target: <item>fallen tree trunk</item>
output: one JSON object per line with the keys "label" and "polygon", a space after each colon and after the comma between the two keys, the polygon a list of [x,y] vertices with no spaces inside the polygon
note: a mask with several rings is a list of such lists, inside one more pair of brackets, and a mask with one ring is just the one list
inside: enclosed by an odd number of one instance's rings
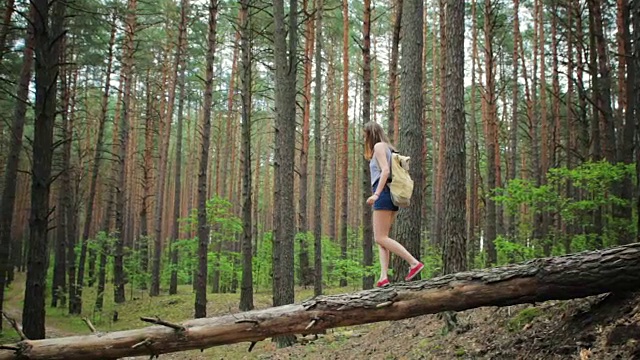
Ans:
{"label": "fallen tree trunk", "polygon": [[390,287],[330,296],[319,296],[301,303],[217,317],[192,320],[177,324],[151,319],[142,319],[160,325],[112,333],[39,340],[24,340],[15,344],[0,346],[0,359],[80,359],[91,358],[112,359],[128,356],[161,354],[241,342],[255,342],[279,335],[315,332],[330,328],[390,320],[396,320],[449,310],[458,311],[485,306],[499,306],[583,297],[602,293],[635,290],[640,287],[640,242],[600,251],[587,252],[566,256],[533,260],[526,263],[484,270],[452,274],[429,280],[401,283]]}

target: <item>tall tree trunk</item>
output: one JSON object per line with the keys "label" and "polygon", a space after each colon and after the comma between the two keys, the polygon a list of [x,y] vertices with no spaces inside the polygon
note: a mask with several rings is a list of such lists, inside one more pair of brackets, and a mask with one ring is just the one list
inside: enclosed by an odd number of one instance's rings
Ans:
{"label": "tall tree trunk", "polygon": [[438,21],[440,13],[435,6],[432,12],[432,23],[434,24],[432,30],[432,41],[431,45],[432,59],[432,73],[431,96],[431,187],[430,196],[431,200],[430,205],[430,215],[428,223],[430,230],[429,236],[430,238],[429,244],[435,248],[440,242],[436,236],[436,211],[437,173],[438,159],[437,155],[438,151],[438,121],[440,112],[438,110],[438,91],[440,82],[439,71],[439,63],[442,52],[435,49],[440,49],[438,42],[438,33],[440,26],[435,25]]}
{"label": "tall tree trunk", "polygon": [[[257,251],[259,247],[262,236],[262,231],[264,231],[266,224],[260,221],[260,215],[264,215],[264,209],[260,212],[261,207],[260,203],[264,203],[265,197],[264,187],[265,189],[265,183],[269,179],[264,179],[261,173],[263,158],[262,147],[265,136],[262,134],[258,134],[257,147],[255,167],[254,171],[255,175],[253,185],[254,185],[253,194],[254,197],[252,202],[253,210],[252,221],[253,233],[252,237],[254,246],[252,248],[253,256],[257,256]],[[310,277],[313,274],[309,274]]]}
{"label": "tall tree trunk", "polygon": [[[627,56],[631,56],[630,48],[627,48],[627,41],[631,39],[629,34],[630,28],[630,23],[629,0],[617,0],[616,23],[617,30],[616,35],[618,55],[617,54],[618,65],[617,69],[618,85],[618,107],[615,116],[617,122],[616,127],[622,128],[628,104],[627,85]],[[619,141],[617,141],[618,148],[617,153],[620,158],[624,145]],[[621,139],[625,136],[623,134],[617,138]]]}
{"label": "tall tree trunk", "polygon": [[[156,110],[154,109],[155,102],[152,93],[152,85],[150,81],[150,69],[148,69],[146,76],[146,100],[145,123],[144,150],[142,162],[142,180],[143,194],[141,198],[140,215],[140,232],[139,245],[141,268],[142,272],[148,274],[149,258],[149,220],[148,216],[149,200],[151,198],[152,174],[152,156],[154,144],[152,139],[153,129],[153,120],[152,111]],[[143,281],[141,287],[142,291],[147,289],[147,281]]]}
{"label": "tall tree trunk", "polygon": [[[603,106],[601,90],[602,89],[600,76],[591,76],[592,82],[592,97],[591,132],[591,154],[593,162],[602,160],[603,149],[602,144],[604,140],[601,131],[601,117],[604,116],[599,109]],[[595,17],[594,13],[600,10],[594,8],[597,6],[593,0],[588,0],[589,12],[589,36],[590,40],[589,63],[590,74],[597,74],[598,58],[596,48],[598,43]],[[598,207],[593,213],[593,224],[590,231],[596,234],[594,246],[597,250],[603,247],[603,212],[602,207]]]}
{"label": "tall tree trunk", "polygon": [[[309,187],[308,182],[309,174],[308,158],[310,138],[310,107],[311,103],[312,59],[314,51],[315,39],[314,16],[309,16],[306,23],[305,29],[306,35],[304,65],[304,97],[302,135],[302,146],[300,154],[299,168],[300,176],[300,191],[298,211],[298,219],[299,221],[298,232],[304,236],[299,236],[299,262],[300,282],[302,286],[307,286],[312,285],[312,271],[309,264],[308,237],[307,235],[309,230],[308,219],[308,199]],[[305,14],[309,14],[308,7],[309,0],[304,0],[304,7]]]}
{"label": "tall tree trunk", "polygon": [[64,307],[66,303],[67,286],[66,275],[67,260],[66,253],[67,248],[66,239],[66,217],[63,210],[65,194],[62,183],[58,188],[57,202],[55,215],[56,219],[55,252],[53,275],[51,293],[51,307]]}
{"label": "tall tree trunk", "polygon": [[[276,126],[275,139],[275,161],[274,224],[275,228],[273,250],[273,300],[274,306],[289,304],[294,301],[294,281],[293,242],[295,226],[293,195],[293,177],[295,149],[296,109],[297,45],[297,0],[290,0],[289,7],[288,30],[285,23],[284,0],[274,0],[273,4],[274,16],[274,45]],[[294,338],[290,336],[283,336],[276,339],[278,346],[283,347],[293,344]],[[287,32],[289,37],[287,43]]]}
{"label": "tall tree trunk", "polygon": [[[77,282],[69,282],[69,314],[81,314],[82,310],[82,289],[84,282],[85,265],[86,261],[90,228],[93,218],[94,204],[96,195],[97,183],[101,161],[103,156],[103,141],[107,116],[110,86],[111,86],[110,79],[112,71],[113,61],[113,55],[115,43],[117,14],[114,9],[111,20],[112,22],[109,44],[104,88],[101,101],[99,124],[96,147],[95,146],[91,175],[90,186],[85,213],[85,218],[81,242],[81,249],[78,263]],[[70,271],[75,268],[75,264],[72,263],[71,252],[69,260]]]}
{"label": "tall tree trunk", "polygon": [[48,264],[47,238],[49,215],[49,200],[53,145],[53,134],[56,111],[56,97],[61,41],[64,34],[63,27],[66,2],[57,2],[50,11],[48,0],[32,0],[35,11],[33,23],[36,53],[35,66],[35,118],[33,144],[30,225],[28,256],[28,265],[23,313],[24,334],[30,339],[41,339],[45,337],[45,299],[46,275]]}
{"label": "tall tree trunk", "polygon": [[[636,104],[635,109],[636,115],[635,120],[636,126],[635,131],[636,157],[635,161],[636,169],[636,199],[637,213],[640,214],[640,151],[637,150],[640,145],[640,115],[640,105],[637,104],[640,102],[640,86],[638,85],[640,82],[640,16],[636,16],[640,10],[640,2],[636,1],[632,1],[631,3],[630,12],[635,15],[632,17],[633,33],[633,53],[630,61],[634,63],[634,75],[632,78],[628,73],[627,75],[631,83],[635,84],[633,91],[634,96],[633,100]],[[638,232],[636,235],[636,240],[639,236],[640,232],[640,216],[638,216],[637,225]]]}
{"label": "tall tree trunk", "polygon": [[251,182],[252,178],[251,169],[251,118],[252,104],[251,91],[252,81],[251,36],[249,7],[251,0],[242,0],[241,5],[240,25],[241,35],[241,53],[242,71],[241,75],[242,83],[241,93],[242,101],[242,153],[243,177],[242,188],[243,206],[242,210],[243,222],[242,255],[243,259],[242,272],[242,280],[240,300],[240,311],[247,311],[252,310],[254,306],[253,300],[252,251],[252,215]]}
{"label": "tall tree trunk", "polygon": [[[72,167],[71,163],[74,121],[76,102],[76,90],[79,71],[77,67],[65,67],[60,75],[60,88],[63,92],[61,108],[61,138],[62,146],[61,163],[62,167],[60,181],[59,207],[57,214],[59,229],[57,229],[57,239],[54,268],[54,277],[52,287],[52,306],[55,307],[58,299],[56,292],[61,290],[66,293],[66,268],[68,263],[68,275],[70,284],[75,283],[75,250],[77,233],[77,220],[76,203],[72,181]],[[66,47],[66,39],[62,39],[60,63],[74,63],[73,59],[66,60],[65,53],[72,54],[74,49]],[[64,293],[60,294],[64,297]]]}
{"label": "tall tree trunk", "polygon": [[315,78],[314,101],[314,165],[315,169],[314,186],[314,294],[317,296],[322,294],[323,283],[322,252],[322,191],[323,187],[322,174],[322,153],[321,149],[322,135],[321,125],[322,109],[322,45],[323,37],[322,32],[323,0],[317,0],[315,15]]}
{"label": "tall tree trunk", "polygon": [[604,35],[604,30],[602,10],[602,3],[598,0],[588,0],[590,14],[593,18],[593,35],[595,39],[596,48],[591,47],[591,51],[596,50],[598,67],[597,70],[598,75],[597,88],[597,96],[599,107],[598,111],[601,117],[603,133],[601,145],[605,159],[612,164],[616,161],[616,147],[615,128],[611,100],[611,79],[607,45]]}
{"label": "tall tree trunk", "polygon": [[[395,0],[394,8],[393,31],[391,49],[391,58],[389,64],[389,81],[388,122],[388,133],[389,139],[395,143],[398,135],[394,130],[398,128],[396,112],[398,73],[399,49],[403,4],[403,0]],[[365,33],[365,41],[367,36],[370,38],[370,21],[371,14],[369,14],[369,25],[368,34]],[[368,196],[368,183],[365,187],[365,191]],[[367,12],[367,11],[372,12],[365,7],[365,17]],[[371,6],[369,0],[369,9]],[[373,282],[373,277],[371,277],[371,281]],[[366,124],[368,120],[364,120]],[[366,25],[367,20],[365,20]]]}
{"label": "tall tree trunk", "polygon": [[[168,97],[166,107],[166,111],[160,114],[161,117],[159,143],[158,151],[159,155],[158,159],[154,217],[155,221],[154,238],[155,238],[154,255],[150,295],[155,296],[159,295],[160,289],[160,272],[161,262],[160,257],[164,243],[163,221],[163,217],[165,209],[165,195],[169,191],[165,191],[168,160],[168,156],[173,118],[178,75],[180,63],[183,56],[185,36],[182,34],[187,30],[184,23],[185,15],[181,11],[181,20],[179,28],[178,42],[170,76]],[[181,3],[181,7],[185,3]]]}
{"label": "tall tree trunk", "polygon": [[495,3],[490,0],[485,0],[484,5],[484,29],[485,87],[483,100],[487,109],[483,112],[484,120],[487,160],[487,185],[485,198],[486,208],[485,233],[485,239],[487,246],[487,265],[497,264],[497,254],[494,242],[496,238],[497,229],[496,228],[497,219],[496,208],[496,202],[492,198],[493,192],[497,185],[496,172],[496,158],[498,137],[497,130],[496,92],[495,73],[495,57],[493,49],[493,43],[494,29],[496,25]]}
{"label": "tall tree trunk", "polygon": [[[477,111],[476,99],[477,95],[476,76],[476,68],[478,60],[478,38],[477,15],[477,2],[473,0],[471,5],[472,17],[472,58],[471,81],[471,104],[470,117],[471,155],[469,159],[469,182],[470,189],[469,193],[468,210],[467,235],[469,251],[469,268],[473,268],[477,249],[479,244],[476,244],[476,233],[478,220],[476,216],[477,212],[475,210],[478,206],[478,175],[476,170],[478,161],[478,148],[477,144],[478,140],[477,123],[476,113]],[[517,43],[514,39],[514,44]]]}
{"label": "tall tree trunk", "polygon": [[[576,134],[574,121],[574,99],[573,95],[574,91],[574,51],[573,19],[575,10],[573,6],[573,0],[567,4],[567,56],[568,60],[567,69],[567,79],[566,108],[566,120],[565,127],[567,134],[567,147],[566,154],[567,168],[571,170],[573,167],[575,155],[577,151],[576,144]],[[574,232],[574,228],[573,224],[567,224],[566,229],[564,245],[566,254],[571,253],[571,243]],[[568,181],[566,192],[568,197],[575,199],[575,191],[572,183]]]}
{"label": "tall tree trunk", "polygon": [[[348,217],[348,138],[349,121],[348,116],[349,100],[349,11],[348,0],[343,0],[342,8],[343,16],[343,56],[342,60],[343,64],[342,111],[342,123],[340,161],[341,166],[340,169],[341,188],[340,207],[341,221],[340,238],[341,256],[342,260],[347,260],[347,231],[348,225],[347,221]],[[347,286],[346,274],[342,274],[340,281],[340,286]]]}
{"label": "tall tree trunk", "polygon": [[332,241],[337,241],[336,231],[338,219],[336,217],[337,202],[339,194],[337,193],[338,171],[338,127],[336,123],[338,116],[335,109],[337,98],[335,95],[336,82],[335,73],[336,70],[334,54],[334,48],[327,46],[327,65],[326,110],[328,127],[327,136],[327,144],[326,148],[329,152],[325,159],[325,176],[329,178],[328,189],[328,207],[327,216],[328,228],[327,232]]}
{"label": "tall tree trunk", "polygon": [[[622,139],[618,155],[618,161],[628,165],[634,162],[633,156],[634,148],[638,151],[635,143],[636,133],[634,117],[638,117],[638,106],[637,101],[638,85],[637,83],[638,65],[632,56],[633,52],[630,31],[630,9],[628,0],[618,0],[619,9],[622,13],[622,31],[619,35],[624,46],[621,50],[620,65],[626,64],[626,83],[621,82],[621,92],[620,97],[626,98],[620,100],[621,106],[626,105],[624,113],[624,123]],[[620,197],[628,202],[626,205],[619,205],[614,208],[617,216],[631,224],[633,220],[632,204],[633,202],[633,187],[631,175],[625,177],[620,186]],[[618,228],[618,243],[622,245],[633,242],[633,233],[628,230],[628,226],[623,225]],[[637,42],[638,37],[636,33],[636,40],[635,47],[639,49],[640,45]],[[626,62],[626,56],[630,57],[631,61]],[[636,12],[633,17],[637,17],[640,15]],[[640,29],[636,29],[637,34]],[[637,4],[637,1],[632,1]]]}
{"label": "tall tree trunk", "polygon": [[[512,180],[516,178],[517,170],[518,148],[518,129],[519,125],[518,118],[518,100],[519,96],[518,71],[518,57],[519,25],[519,0],[514,0],[514,38],[513,61],[513,78],[512,101],[512,115],[510,131],[510,138],[509,142],[510,146],[510,151],[508,171],[508,179]],[[512,238],[515,238],[516,234],[516,218],[515,214],[511,214],[508,219],[508,226],[507,235]]]}
{"label": "tall tree trunk", "polygon": [[[232,155],[232,150],[235,146],[234,121],[236,115],[233,111],[235,90],[235,82],[237,75],[238,54],[239,48],[238,44],[240,35],[236,30],[236,37],[234,42],[232,66],[229,83],[229,88],[227,94],[227,105],[226,122],[220,124],[221,127],[226,126],[225,130],[220,129],[228,136],[224,137],[219,136],[217,141],[219,156],[216,157],[216,175],[216,194],[225,198],[230,199],[232,194],[228,190],[227,183],[232,183],[232,180],[228,177],[230,161],[228,161]],[[213,272],[219,272],[215,268]]]}
{"label": "tall tree trunk", "polygon": [[559,155],[556,150],[563,148],[566,149],[566,145],[563,146],[563,140],[559,134],[560,128],[560,102],[561,98],[559,78],[558,39],[557,40],[558,32],[558,17],[557,13],[559,10],[557,3],[553,3],[551,16],[552,20],[551,25],[552,59],[552,98],[553,120],[553,128],[550,141],[551,152],[550,166],[555,167],[559,165],[558,162]]}
{"label": "tall tree trunk", "polygon": [[[540,172],[538,175],[540,179],[539,186],[544,186],[547,182],[547,174],[549,167],[549,147],[552,146],[549,141],[549,123],[547,113],[547,102],[546,59],[545,40],[546,42],[544,20],[544,5],[542,0],[538,0],[538,23],[539,28],[538,33],[538,47],[540,66],[540,122],[541,126],[540,147],[540,167],[535,170]],[[536,238],[542,242],[543,253],[547,256],[551,255],[552,244],[547,238],[547,234],[550,220],[549,213],[545,211],[537,216],[541,221],[538,235]]]}
{"label": "tall tree trunk", "polygon": [[[66,216],[68,207],[72,205],[73,199],[71,189],[71,166],[70,162],[72,137],[70,132],[69,119],[69,107],[72,85],[70,81],[73,73],[77,74],[77,68],[73,71],[69,71],[68,67],[60,70],[60,89],[63,93],[61,97],[61,127],[60,141],[63,145],[58,161],[61,166],[61,173],[59,184],[57,191],[57,204],[55,212],[56,224],[53,277],[51,287],[51,307],[57,307],[59,300],[64,307],[66,292],[67,258],[66,254],[67,246],[68,220]],[[60,63],[71,63],[64,57],[71,52],[66,45],[66,39],[63,39],[61,46],[61,52]],[[75,274],[69,273],[71,282],[75,279]]]}
{"label": "tall tree trunk", "polygon": [[[63,171],[61,179],[62,183],[62,203],[61,210],[63,218],[63,229],[61,232],[64,237],[64,241],[67,251],[68,270],[69,284],[75,283],[76,278],[75,275],[76,268],[75,257],[75,252],[77,233],[77,226],[74,193],[72,183],[71,153],[72,149],[73,129],[73,120],[75,112],[76,94],[76,86],[78,78],[78,68],[74,66],[70,79],[64,87],[65,92],[62,116],[62,137],[64,141],[62,159]],[[77,296],[76,291],[72,295]]]}
{"label": "tall tree trunk", "polygon": [[0,30],[0,62],[4,57],[7,52],[7,39],[8,35],[11,30],[11,20],[15,7],[14,9],[15,0],[7,0],[4,7],[4,11],[3,18]]}
{"label": "tall tree trunk", "polygon": [[104,304],[104,297],[106,278],[106,273],[107,259],[109,252],[109,248],[106,239],[100,239],[97,243],[99,247],[98,262],[98,275],[97,284],[95,305],[95,312],[99,313],[102,311]]}
{"label": "tall tree trunk", "polygon": [[210,230],[207,220],[206,206],[207,198],[207,184],[208,164],[211,130],[211,114],[213,90],[213,68],[216,45],[218,4],[218,0],[210,0],[209,5],[208,40],[208,46],[206,58],[205,81],[205,89],[203,106],[204,110],[203,119],[202,142],[198,175],[198,213],[197,217],[198,227],[198,268],[196,280],[195,318],[201,318],[206,317],[206,309],[207,301],[206,297],[208,244],[210,240]]}
{"label": "tall tree trunk", "polygon": [[[465,158],[466,154],[465,143],[464,73],[464,0],[447,0],[446,39],[447,37],[446,56],[447,61],[445,89],[445,112],[446,116],[444,129],[446,146],[445,156],[443,165],[445,174],[447,180],[444,184],[444,221],[443,226],[444,246],[443,257],[444,273],[448,274],[467,270],[465,227],[464,223],[466,215],[465,204]],[[489,72],[490,56],[487,60],[487,73]],[[484,45],[491,48],[491,40]],[[489,161],[489,166],[494,165]],[[489,5],[487,0],[485,6]]]}
{"label": "tall tree trunk", "polygon": [[445,100],[445,95],[443,85],[445,83],[446,49],[447,40],[445,28],[446,20],[446,0],[439,0],[438,16],[439,20],[440,46],[440,56],[438,76],[440,81],[439,98],[438,104],[440,108],[439,132],[434,131],[434,144],[438,138],[433,157],[434,156],[435,165],[432,170],[433,174],[433,205],[432,240],[432,244],[438,247],[442,246],[444,240],[442,238],[443,206],[442,202],[443,164],[443,160],[445,148],[444,137],[444,122],[446,110],[444,106]]}
{"label": "tall tree trunk", "polygon": [[[371,0],[364,0],[363,37],[363,78],[362,115],[363,126],[371,120],[371,56],[370,51],[371,29]],[[366,269],[373,265],[373,248],[372,211],[370,206],[366,204],[366,200],[369,195],[370,180],[369,167],[366,161],[361,160],[363,169],[362,176],[363,189],[361,203],[363,207],[363,264]],[[373,274],[365,274],[363,277],[363,289],[369,289],[373,288],[374,280]],[[390,109],[389,120],[389,129],[393,128],[394,111]],[[395,102],[395,90],[390,91],[390,105]],[[402,10],[401,7],[396,9],[398,28]],[[390,80],[390,84],[395,88],[395,80]],[[395,67],[397,70],[397,53]],[[394,26],[394,42],[396,40]],[[395,69],[394,72],[391,76],[395,76]],[[395,68],[392,64],[391,69]],[[401,4],[402,0],[398,0]],[[397,45],[395,51],[397,52]]]}
{"label": "tall tree trunk", "polygon": [[[175,155],[175,173],[174,184],[175,188],[174,199],[174,204],[172,218],[173,223],[171,241],[172,245],[171,250],[171,262],[172,266],[169,290],[170,295],[177,294],[178,276],[178,251],[175,247],[176,243],[180,236],[179,225],[181,197],[182,148],[185,91],[186,55],[184,56],[179,56],[179,63],[178,85],[180,93],[178,101],[176,152]],[[181,18],[179,28],[179,37],[178,46],[182,48],[179,51],[180,54],[186,54],[187,50],[186,30],[189,5],[189,0],[181,0]]]}
{"label": "tall tree trunk", "polygon": [[[412,198],[417,199],[422,199],[423,184],[422,186],[423,172],[422,145],[424,141],[424,135],[422,131],[423,102],[422,87],[422,62],[423,40],[422,36],[423,22],[423,3],[419,1],[404,1],[403,8],[402,26],[404,30],[402,47],[401,66],[404,75],[400,84],[402,129],[399,135],[399,151],[407,155],[416,166],[411,166],[409,171],[414,183]],[[415,200],[412,205],[399,214],[396,231],[396,236],[402,240],[403,244],[410,253],[417,257],[421,255],[421,240],[422,218],[420,202]],[[395,257],[393,262],[394,278],[399,281],[409,268],[407,263],[399,257]]]}
{"label": "tall tree trunk", "polygon": [[[578,92],[578,112],[576,115],[579,128],[576,136],[578,139],[576,146],[576,154],[583,159],[589,158],[589,151],[588,144],[590,143],[588,127],[589,122],[587,118],[587,94],[584,83],[584,74],[586,55],[584,48],[584,41],[575,41],[576,51],[576,85]],[[573,0],[571,3],[574,10],[576,25],[575,24],[576,39],[584,39],[583,30],[583,17],[580,10],[581,6],[579,0]]]}
{"label": "tall tree trunk", "polygon": [[[159,225],[157,221],[157,212],[163,209],[158,210],[159,202],[163,192],[157,188],[163,189],[163,185],[159,180],[162,163],[159,155],[156,164],[156,178],[154,200],[155,203],[154,208],[155,215],[154,220],[153,255],[152,261],[151,284],[149,291],[149,296],[158,296],[160,292],[160,278],[162,250],[162,238],[157,236],[156,237]],[[164,57],[161,59],[163,63],[161,80],[159,89],[160,93],[160,98],[159,111],[157,116],[158,122],[158,129],[157,131],[160,136],[157,147],[160,155],[163,153],[161,148],[165,125],[164,124],[164,115],[166,106],[165,85],[167,81],[169,69],[169,62],[171,50],[171,40],[166,41],[170,44],[165,45],[164,53]],[[151,167],[147,167],[148,171]]]}
{"label": "tall tree trunk", "polygon": [[[533,48],[532,80],[531,87],[528,98],[528,112],[529,122],[528,124],[530,137],[531,151],[531,171],[535,177],[536,185],[539,186],[542,184],[542,178],[540,149],[541,145],[540,139],[539,118],[540,112],[538,108],[538,89],[537,91],[539,57],[540,49],[540,44],[544,42],[540,35],[540,24],[542,16],[540,13],[541,9],[539,5],[540,0],[534,0],[534,21]],[[533,239],[540,240],[543,236],[543,214],[537,211],[533,216]],[[524,69],[524,51],[522,51],[523,63],[523,72],[527,70]],[[521,41],[519,46],[523,47],[523,41]]]}
{"label": "tall tree trunk", "polygon": [[[12,265],[14,261],[9,259],[11,248],[17,248],[12,243],[11,232],[15,205],[18,180],[18,171],[25,121],[34,56],[34,48],[35,42],[33,25],[28,25],[23,54],[23,60],[16,91],[16,100],[11,127],[9,151],[6,166],[4,170],[4,185],[0,202],[0,313],[3,309],[4,293],[9,275],[13,272]],[[30,18],[35,19],[35,10],[32,4],[30,8]],[[0,330],[3,328],[0,322]]]}
{"label": "tall tree trunk", "polygon": [[136,14],[137,0],[128,0],[125,37],[123,47],[123,63],[122,67],[123,79],[122,115],[121,115],[119,131],[119,171],[117,183],[117,188],[115,210],[115,233],[116,239],[115,243],[114,264],[114,301],[122,304],[125,300],[124,245],[125,237],[124,218],[126,207],[126,199],[128,184],[126,176],[127,156],[127,152],[129,137],[129,130],[133,109],[131,105],[133,82],[134,40],[136,29]]}

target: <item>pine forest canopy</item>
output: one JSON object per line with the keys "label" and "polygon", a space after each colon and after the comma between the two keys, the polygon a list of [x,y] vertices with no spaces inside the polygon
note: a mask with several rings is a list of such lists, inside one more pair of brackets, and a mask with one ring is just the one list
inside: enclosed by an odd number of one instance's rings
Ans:
{"label": "pine forest canopy", "polygon": [[[368,164],[364,159],[363,125],[371,120],[380,123],[400,152],[411,157],[411,175],[415,182],[412,206],[399,212],[393,235],[426,265],[423,278],[632,243],[638,239],[640,136],[640,1],[619,0],[612,7],[599,0],[544,1],[492,0],[411,2],[406,0],[177,1],[99,0],[29,1],[2,0],[0,35],[0,170],[0,305],[17,273],[27,272],[22,319],[26,338],[44,338],[46,312],[53,307],[86,317],[143,295],[172,296],[181,291],[194,292],[194,318],[207,317],[207,303],[217,302],[217,294],[241,292],[239,309],[252,311],[255,291],[273,291],[273,306],[294,304],[298,287],[313,287],[317,296],[329,288],[372,289],[379,268],[367,198],[371,193]],[[406,264],[393,259],[393,282],[402,278]],[[279,345],[292,344],[291,333],[277,333]]]}

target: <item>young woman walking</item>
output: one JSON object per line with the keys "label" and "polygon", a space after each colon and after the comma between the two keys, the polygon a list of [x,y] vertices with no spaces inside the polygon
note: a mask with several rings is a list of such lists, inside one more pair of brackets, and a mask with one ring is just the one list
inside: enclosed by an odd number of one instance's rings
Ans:
{"label": "young woman walking", "polygon": [[409,263],[411,269],[405,278],[406,282],[413,279],[425,266],[420,262],[399,243],[389,237],[389,232],[399,208],[393,204],[389,187],[386,185],[389,178],[392,154],[395,149],[390,143],[381,126],[373,121],[364,125],[365,147],[365,158],[370,161],[371,184],[373,193],[367,200],[367,204],[373,206],[373,215],[372,220],[374,237],[379,249],[379,257],[381,268],[381,274],[376,286],[381,287],[389,285],[388,272],[390,253],[396,254]]}

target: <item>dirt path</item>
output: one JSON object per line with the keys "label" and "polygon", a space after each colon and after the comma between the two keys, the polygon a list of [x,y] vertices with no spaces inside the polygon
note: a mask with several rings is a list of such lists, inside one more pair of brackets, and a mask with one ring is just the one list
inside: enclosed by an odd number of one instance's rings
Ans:
{"label": "dirt path", "polygon": [[[22,311],[24,295],[25,292],[26,274],[20,273],[16,273],[16,276],[8,291],[5,293],[6,297],[5,296],[4,312],[10,317],[20,323],[22,323]],[[74,335],[74,333],[57,328],[46,324],[45,321],[45,332],[47,338],[54,338]]]}

